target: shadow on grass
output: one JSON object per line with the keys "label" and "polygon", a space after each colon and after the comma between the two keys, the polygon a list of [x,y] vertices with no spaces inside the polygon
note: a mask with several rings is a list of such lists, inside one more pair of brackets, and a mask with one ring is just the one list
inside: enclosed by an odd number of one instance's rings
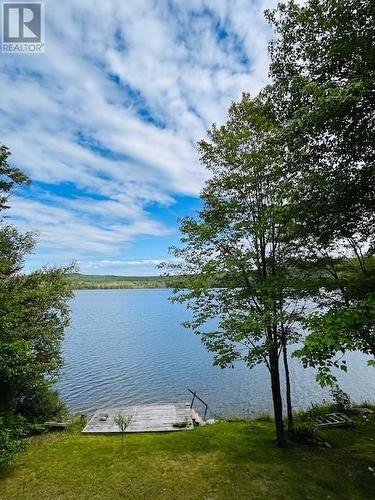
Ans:
{"label": "shadow on grass", "polygon": [[[44,486],[49,492],[48,498],[56,498],[65,487],[67,498],[78,497],[81,491],[106,498],[106,492],[118,484],[125,485],[135,496],[139,494],[160,498],[174,498],[180,492],[180,498],[187,498],[188,491],[191,498],[300,498],[375,498],[375,482],[367,467],[374,465],[370,438],[374,430],[374,423],[368,422],[356,428],[326,431],[327,439],[335,444],[332,450],[307,446],[291,445],[284,449],[275,447],[273,422],[258,421],[221,423],[193,430],[170,433],[128,434],[125,438],[125,450],[122,456],[120,436],[89,436],[66,434],[56,436],[50,435],[34,440],[27,453],[20,455],[16,465],[7,471],[6,478],[18,495],[21,478],[38,477],[33,484],[36,499]],[[165,489],[171,496],[162,493]]]}

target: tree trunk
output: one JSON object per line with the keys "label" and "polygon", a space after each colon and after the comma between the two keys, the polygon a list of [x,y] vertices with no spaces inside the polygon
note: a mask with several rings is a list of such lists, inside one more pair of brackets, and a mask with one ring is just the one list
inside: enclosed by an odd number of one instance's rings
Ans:
{"label": "tree trunk", "polygon": [[285,436],[283,420],[282,403],[279,369],[278,356],[277,349],[274,347],[272,347],[269,355],[272,393],[274,412],[275,423],[276,433],[276,440],[277,446],[282,447],[285,445]]}
{"label": "tree trunk", "polygon": [[291,389],[289,369],[287,347],[284,329],[283,330],[282,342],[283,356],[284,368],[285,372],[286,386],[286,396],[287,406],[288,428],[288,432],[291,436],[294,431],[294,427],[293,416],[291,396]]}

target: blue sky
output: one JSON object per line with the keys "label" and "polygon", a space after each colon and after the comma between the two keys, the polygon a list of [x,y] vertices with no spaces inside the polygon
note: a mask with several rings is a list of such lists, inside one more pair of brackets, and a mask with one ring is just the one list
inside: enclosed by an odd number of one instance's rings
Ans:
{"label": "blue sky", "polygon": [[178,242],[178,216],[192,215],[199,206],[198,194],[207,176],[199,161],[195,145],[206,133],[211,124],[224,122],[230,101],[239,99],[243,90],[255,95],[267,81],[269,29],[263,17],[264,9],[274,6],[275,1],[237,0],[107,0],[95,3],[91,0],[46,1],[46,53],[35,55],[0,54],[0,141],[12,149],[12,162],[33,178],[33,187],[18,191],[12,200],[11,219],[23,230],[37,230],[40,236],[37,249],[27,263],[28,270],[43,265],[63,265],[74,260],[78,262],[81,272],[97,274],[152,275],[158,262],[168,259],[168,247]]}

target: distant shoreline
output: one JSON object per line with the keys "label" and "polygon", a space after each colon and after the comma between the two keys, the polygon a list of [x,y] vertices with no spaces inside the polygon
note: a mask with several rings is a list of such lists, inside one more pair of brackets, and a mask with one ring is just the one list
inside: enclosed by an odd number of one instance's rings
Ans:
{"label": "distant shoreline", "polygon": [[148,276],[144,277],[122,276],[113,276],[87,275],[75,273],[68,276],[70,282],[74,291],[79,290],[117,290],[146,289],[150,290],[157,289],[170,289],[178,286],[178,278],[174,277]]}
{"label": "distant shoreline", "polygon": [[92,291],[113,290],[160,290],[167,289],[171,290],[175,287],[161,287],[163,286],[157,287],[107,287],[93,287],[89,286],[87,287],[79,287],[81,288],[73,287],[72,289],[74,292],[77,291],[91,290]]}

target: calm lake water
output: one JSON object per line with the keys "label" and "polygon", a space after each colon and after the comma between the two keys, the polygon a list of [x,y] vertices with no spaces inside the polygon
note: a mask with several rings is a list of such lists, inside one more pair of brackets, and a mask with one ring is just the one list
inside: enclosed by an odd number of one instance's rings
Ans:
{"label": "calm lake water", "polygon": [[[237,364],[234,369],[223,369],[212,366],[212,354],[208,353],[195,335],[181,326],[181,322],[190,316],[184,306],[172,304],[167,300],[171,290],[86,290],[77,292],[72,303],[72,324],[66,335],[63,348],[65,364],[57,389],[74,412],[92,413],[95,409],[119,405],[161,402],[188,402],[190,398],[187,388],[195,390],[208,404],[211,415],[220,414],[226,415],[267,412],[272,410],[269,378],[267,370],[261,365],[251,370],[241,364]],[[339,373],[340,386],[356,401],[375,400],[375,369],[367,367],[365,358],[357,353],[347,357],[349,368],[348,374]],[[329,398],[329,394],[315,383],[315,370],[303,368],[297,361],[292,359],[291,366],[294,406],[305,407]]]}

